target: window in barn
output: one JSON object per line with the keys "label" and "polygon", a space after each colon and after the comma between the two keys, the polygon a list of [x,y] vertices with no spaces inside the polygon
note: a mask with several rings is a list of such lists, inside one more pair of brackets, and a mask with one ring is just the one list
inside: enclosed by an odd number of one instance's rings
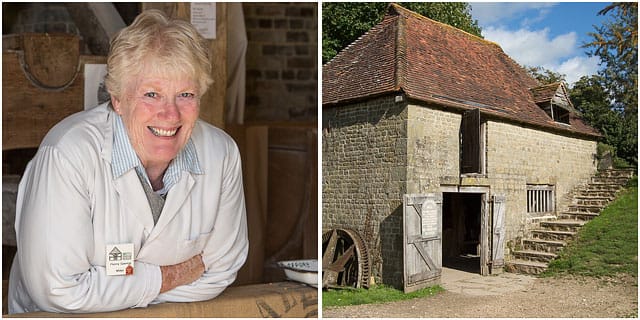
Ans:
{"label": "window in barn", "polygon": [[558,105],[554,105],[553,103],[546,103],[539,106],[546,112],[548,116],[554,120],[556,122],[558,122],[566,124],[570,124],[569,115],[570,112],[566,109]]}
{"label": "window in barn", "polygon": [[527,185],[527,212],[532,213],[550,213],[555,211],[555,207],[554,186],[550,185],[533,185],[529,184],[531,185]]}
{"label": "window in barn", "polygon": [[460,134],[460,156],[461,174],[483,174],[485,165],[485,127],[482,121],[480,111],[479,109],[476,109],[463,112]]}

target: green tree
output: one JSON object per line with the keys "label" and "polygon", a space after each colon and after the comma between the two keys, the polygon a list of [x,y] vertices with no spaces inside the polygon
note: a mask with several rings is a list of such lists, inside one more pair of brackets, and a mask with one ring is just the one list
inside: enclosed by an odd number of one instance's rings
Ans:
{"label": "green tree", "polygon": [[638,56],[637,29],[638,17],[637,12],[638,2],[625,2],[623,3],[614,3],[606,7],[597,14],[602,15],[611,14],[613,19],[605,21],[602,26],[595,27],[596,31],[588,34],[594,39],[583,46],[592,50],[586,52],[591,56],[598,56],[605,67],[600,73],[615,103],[614,107],[630,114],[637,114],[638,78]]}
{"label": "green tree", "polygon": [[524,67],[528,74],[534,78],[542,85],[554,83],[559,82],[565,82],[566,75],[547,69],[543,67]]}
{"label": "green tree", "polygon": [[[365,3],[333,2],[324,2],[322,6],[322,50],[323,64],[328,62],[341,50],[350,44],[376,24],[380,22],[386,11],[388,4],[383,2]],[[468,3],[460,2],[409,2],[398,4],[406,8],[431,19],[450,25],[475,35],[481,37],[481,31],[477,21],[472,18]]]}
{"label": "green tree", "polygon": [[[591,49],[587,53],[591,56],[598,56],[601,60],[602,66],[597,83],[602,86],[608,97],[609,107],[618,116],[620,128],[611,133],[603,132],[614,143],[618,156],[632,163],[637,165],[637,136],[638,74],[638,45],[637,40],[638,2],[626,2],[624,3],[614,3],[606,7],[597,14],[602,15],[610,14],[611,19],[604,22],[602,26],[595,27],[596,31],[588,34],[594,39],[583,47]],[[606,112],[601,114],[603,119],[591,119],[597,128],[597,123],[608,122],[611,114]]]}
{"label": "green tree", "polygon": [[570,91],[570,97],[577,110],[581,113],[583,119],[588,122],[591,126],[599,130],[603,135],[603,143],[612,146],[620,145],[619,139],[624,129],[621,119],[621,115],[616,111],[611,108],[611,103],[602,77],[598,75],[584,76],[578,81],[574,85]]}

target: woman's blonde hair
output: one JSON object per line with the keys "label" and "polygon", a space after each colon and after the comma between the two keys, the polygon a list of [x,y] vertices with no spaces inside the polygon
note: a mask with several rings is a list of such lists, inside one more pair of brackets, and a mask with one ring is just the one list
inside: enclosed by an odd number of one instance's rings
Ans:
{"label": "woman's blonde hair", "polygon": [[105,80],[105,84],[110,94],[118,98],[122,98],[125,82],[129,77],[139,75],[145,66],[152,67],[151,71],[160,74],[189,76],[198,83],[199,95],[203,95],[213,81],[210,75],[212,67],[209,58],[209,49],[206,41],[190,23],[180,20],[171,20],[160,10],[151,9],[139,14],[131,25],[119,31],[111,41],[110,46],[110,51],[107,61],[107,74]]}

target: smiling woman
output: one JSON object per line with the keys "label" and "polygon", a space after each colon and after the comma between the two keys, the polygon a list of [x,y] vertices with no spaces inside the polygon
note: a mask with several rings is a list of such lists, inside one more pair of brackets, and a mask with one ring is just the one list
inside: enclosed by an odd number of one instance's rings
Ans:
{"label": "smiling woman", "polygon": [[19,186],[16,209],[17,254],[11,269],[9,292],[9,313],[38,311],[83,313],[110,311],[170,301],[178,302],[199,301],[214,298],[233,282],[247,255],[248,249],[246,218],[240,158],[237,146],[225,132],[198,119],[200,99],[211,83],[207,44],[192,25],[181,20],[170,20],[160,11],[150,10],[141,13],[130,26],[121,30],[112,41],[108,59],[106,84],[111,97],[110,102],[64,119],[47,134],[25,172]]}
{"label": "smiling woman", "polygon": [[199,92],[196,83],[185,76],[172,78],[160,75],[154,75],[149,68],[145,68],[137,79],[130,80],[122,95],[122,99],[113,96],[112,101],[114,109],[122,118],[134,149],[147,173],[155,192],[162,188],[162,177],[169,164],[188,141],[199,114],[199,97],[195,93]]}

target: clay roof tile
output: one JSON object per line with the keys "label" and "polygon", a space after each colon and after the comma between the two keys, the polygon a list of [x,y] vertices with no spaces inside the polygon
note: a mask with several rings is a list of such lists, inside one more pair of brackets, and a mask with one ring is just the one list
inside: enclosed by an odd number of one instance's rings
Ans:
{"label": "clay roof tile", "polygon": [[514,61],[496,44],[448,25],[429,19],[395,4],[391,4],[383,20],[324,65],[322,86],[323,106],[328,107],[368,97],[395,92],[404,92],[409,98],[464,109],[480,108],[483,113],[521,122],[592,136],[599,136],[598,132],[586,124],[577,114],[571,117],[570,126],[554,122],[535,102],[558,92],[559,85],[542,86]]}

